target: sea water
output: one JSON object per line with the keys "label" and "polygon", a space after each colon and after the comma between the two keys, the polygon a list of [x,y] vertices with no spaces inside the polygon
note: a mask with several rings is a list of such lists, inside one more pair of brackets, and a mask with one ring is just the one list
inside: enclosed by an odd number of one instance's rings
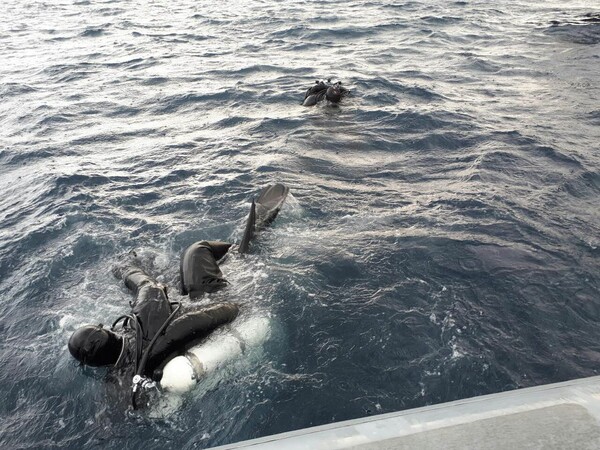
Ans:
{"label": "sea water", "polygon": [[[327,1],[4,0],[0,8],[0,444],[4,448],[203,448],[295,429],[596,374],[600,367],[600,24],[584,19],[599,8],[593,1]],[[176,301],[180,251],[198,239],[240,240],[251,199],[263,186],[277,181],[289,185],[292,194],[272,228],[259,236],[249,257],[230,255],[221,267],[231,287],[202,301],[236,301],[242,306],[240,320],[266,316],[273,325],[270,339],[254,358],[243,358],[181,399],[175,411],[159,418],[129,409],[128,393],[106,379],[105,371],[78,366],[65,347],[71,332],[83,323],[109,323],[128,310],[131,296],[109,271],[121,254],[136,248],[148,272],[170,287],[170,297]],[[352,94],[338,106],[301,107],[304,93],[318,78],[340,79]]]}

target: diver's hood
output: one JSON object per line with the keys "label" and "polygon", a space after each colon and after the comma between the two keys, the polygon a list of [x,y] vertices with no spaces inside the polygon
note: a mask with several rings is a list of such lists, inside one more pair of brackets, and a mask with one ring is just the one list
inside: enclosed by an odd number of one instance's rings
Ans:
{"label": "diver's hood", "polygon": [[69,350],[72,356],[83,364],[95,367],[105,366],[116,363],[120,354],[123,344],[122,339],[113,332],[100,326],[86,325],[76,330],[69,340],[68,345]]}
{"label": "diver's hood", "polygon": [[333,103],[337,103],[341,101],[342,96],[342,92],[341,88],[337,85],[334,85],[327,88],[326,95],[327,100]]}

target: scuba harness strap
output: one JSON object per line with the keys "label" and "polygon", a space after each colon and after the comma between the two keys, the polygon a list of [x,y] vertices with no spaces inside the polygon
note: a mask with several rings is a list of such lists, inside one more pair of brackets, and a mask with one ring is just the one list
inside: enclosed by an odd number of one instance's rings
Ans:
{"label": "scuba harness strap", "polygon": [[118,318],[113,324],[111,328],[114,330],[117,324],[123,320],[123,327],[129,326],[133,323],[133,328],[135,332],[135,373],[132,382],[132,393],[131,398],[133,409],[138,409],[136,398],[136,394],[140,388],[143,389],[157,388],[156,383],[144,375],[145,370],[152,348],[160,336],[178,312],[181,307],[181,302],[170,302],[171,306],[176,305],[175,309],[171,313],[154,335],[145,350],[142,349],[143,341],[143,333],[142,326],[136,314],[124,315]]}

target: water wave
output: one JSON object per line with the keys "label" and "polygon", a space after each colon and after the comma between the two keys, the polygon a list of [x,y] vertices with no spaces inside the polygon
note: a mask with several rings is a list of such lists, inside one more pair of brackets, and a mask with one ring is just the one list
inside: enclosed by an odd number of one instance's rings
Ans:
{"label": "water wave", "polygon": [[[1,445],[6,448],[163,447],[203,448],[303,427],[596,374],[598,368],[600,219],[596,202],[600,194],[598,32],[594,12],[563,4],[403,1],[247,2],[237,7],[177,0],[168,4],[134,1],[29,3],[8,0],[0,20],[1,96],[0,115],[0,333]],[[262,185],[285,182],[292,192],[274,225],[259,235],[252,256],[230,255],[221,267],[231,286],[203,301],[236,301],[242,305],[242,318],[265,314],[273,320],[273,338],[250,358],[201,383],[196,391],[157,415],[130,414],[122,387],[106,382],[104,371],[76,366],[65,347],[69,336],[81,323],[108,323],[128,310],[129,294],[110,271],[122,253],[136,248],[146,269],[169,287],[171,299],[188,301],[177,293],[179,256],[186,246],[199,239],[240,240],[251,201]],[[321,78],[340,79],[351,92],[340,105],[300,106],[307,88]]]}

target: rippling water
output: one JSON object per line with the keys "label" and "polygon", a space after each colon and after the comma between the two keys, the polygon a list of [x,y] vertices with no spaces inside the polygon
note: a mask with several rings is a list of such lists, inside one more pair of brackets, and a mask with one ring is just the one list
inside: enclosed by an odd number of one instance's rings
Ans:
{"label": "rippling water", "polygon": [[[0,333],[0,440],[5,448],[201,448],[319,424],[596,374],[600,364],[600,107],[600,24],[581,20],[595,2],[457,1],[171,1],[7,1],[0,16]],[[269,345],[200,385],[175,412],[157,417],[132,413],[115,398],[101,371],[79,368],[65,349],[68,337],[82,322],[110,322],[127,310],[128,294],[111,276],[110,267],[125,250],[138,248],[151,272],[174,287],[180,251],[196,239],[240,239],[251,196],[261,187],[276,180],[290,185],[293,195],[272,229],[260,236],[258,253],[244,260],[232,255],[223,267],[232,288],[212,297],[242,302],[244,316],[271,315],[275,327]],[[339,107],[302,108],[303,91],[317,78],[338,77],[353,94]]]}

